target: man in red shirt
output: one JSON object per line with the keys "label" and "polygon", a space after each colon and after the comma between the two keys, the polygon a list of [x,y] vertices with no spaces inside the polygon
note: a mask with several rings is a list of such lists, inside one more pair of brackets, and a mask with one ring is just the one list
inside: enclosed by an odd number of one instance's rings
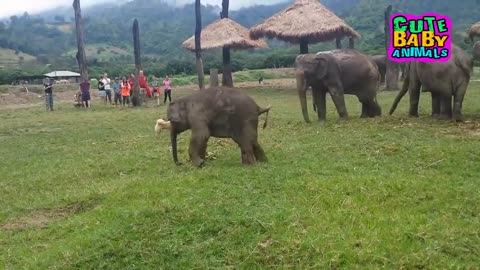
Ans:
{"label": "man in red shirt", "polygon": [[152,96],[152,92],[150,88],[147,83],[147,79],[143,72],[143,70],[140,70],[139,73],[139,84],[140,88],[142,88],[146,89],[146,94],[148,98],[151,98]]}

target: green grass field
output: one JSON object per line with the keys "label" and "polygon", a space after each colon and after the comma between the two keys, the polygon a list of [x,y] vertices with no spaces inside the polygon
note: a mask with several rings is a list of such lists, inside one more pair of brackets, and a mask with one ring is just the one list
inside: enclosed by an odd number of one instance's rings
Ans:
{"label": "green grass field", "polygon": [[[396,92],[381,92],[378,97],[385,116],[375,119],[359,119],[360,106],[354,97],[346,96],[351,120],[339,121],[330,100],[327,123],[303,123],[295,90],[279,88],[245,89],[262,106],[272,104],[268,128],[259,130],[259,140],[269,159],[269,163],[248,167],[241,165],[239,148],[229,140],[210,139],[208,151],[211,157],[201,170],[186,164],[189,131],[179,136],[180,158],[186,165],[178,167],[172,163],[168,133],[156,138],[153,131],[155,120],[164,115],[166,108],[116,109],[96,102],[91,110],[74,109],[70,104],[63,104],[53,113],[45,113],[42,107],[0,110],[0,264],[7,269],[269,269],[283,268],[308,269],[479,269],[480,258],[480,87],[478,82],[472,82],[463,107],[467,122],[460,124],[430,119],[429,95],[422,94],[421,117],[417,119],[406,118],[408,100],[406,96],[394,116],[386,116]],[[310,119],[315,118],[309,97]],[[174,93],[174,98],[187,93]]]}

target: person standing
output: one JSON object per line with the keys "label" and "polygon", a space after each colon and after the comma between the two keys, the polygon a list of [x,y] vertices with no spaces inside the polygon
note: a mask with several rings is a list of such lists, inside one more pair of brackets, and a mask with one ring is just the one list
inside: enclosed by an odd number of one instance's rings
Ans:
{"label": "person standing", "polygon": [[126,103],[128,105],[129,105],[130,93],[131,88],[129,83],[126,78],[127,77],[123,77],[122,80],[121,87],[122,103],[124,108]]}
{"label": "person standing", "polygon": [[148,85],[147,79],[145,75],[144,74],[143,70],[140,70],[139,73],[139,85],[141,89],[145,89],[146,92],[145,95],[147,98],[151,98],[152,96],[151,90],[149,86]]}
{"label": "person standing", "polygon": [[88,108],[92,107],[91,106],[91,104],[90,99],[91,101],[90,92],[90,83],[87,81],[85,81],[81,83],[80,84],[81,95],[83,107]]}
{"label": "person standing", "polygon": [[46,111],[53,111],[53,80],[49,78],[47,78],[44,83],[44,88],[46,107]]}
{"label": "person standing", "polygon": [[153,92],[153,96],[156,98],[157,102],[157,106],[161,105],[160,104],[160,87],[158,85],[158,81],[156,77],[154,76],[153,75],[152,84]]}
{"label": "person standing", "polygon": [[121,90],[121,85],[119,79],[120,78],[115,78],[115,81],[113,85],[114,99],[115,106],[117,106],[119,103],[121,106],[122,101]]}
{"label": "person standing", "polygon": [[130,75],[130,79],[129,77],[128,82],[130,86],[130,96],[132,96],[132,91],[134,87],[135,79],[135,75],[133,73]]}
{"label": "person standing", "polygon": [[110,105],[111,103],[112,105],[112,101],[111,84],[110,86],[111,81],[108,77],[107,73],[105,73],[103,77],[102,81],[104,85],[105,95],[106,93],[105,100],[105,104],[107,104],[107,99]]}
{"label": "person standing", "polygon": [[165,78],[164,82],[163,80],[164,92],[164,105],[166,102],[168,96],[169,102],[170,104],[171,100],[171,92],[172,88],[171,86],[171,82],[168,75]]}

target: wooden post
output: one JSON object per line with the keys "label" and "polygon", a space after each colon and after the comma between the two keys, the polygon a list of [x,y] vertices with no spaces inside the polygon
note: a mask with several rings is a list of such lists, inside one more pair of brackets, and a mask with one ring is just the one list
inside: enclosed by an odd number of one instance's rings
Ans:
{"label": "wooden post", "polygon": [[354,41],[353,37],[350,37],[349,40],[349,47],[350,49],[354,49]]}
{"label": "wooden post", "polygon": [[342,42],[340,37],[337,37],[336,40],[336,47],[337,49],[341,49],[342,47]]}
{"label": "wooden post", "polygon": [[392,5],[389,5],[386,9],[384,14],[385,16],[385,28],[384,26],[385,34],[385,45],[387,57],[386,62],[386,76],[385,74],[386,88],[388,90],[398,90],[399,70],[398,64],[390,60],[388,56],[388,50],[390,42],[390,21],[392,14]]}
{"label": "wooden post", "polygon": [[[232,69],[231,64],[231,59],[230,48],[228,47],[223,47],[223,67],[222,86],[231,87],[233,87]],[[229,0],[222,0],[222,10],[220,14],[221,19],[228,18]]]}
{"label": "wooden post", "polygon": [[80,0],[74,0],[73,5],[75,16],[76,30],[77,48],[78,50],[76,56],[77,62],[79,66],[80,72],[80,83],[85,82],[89,82],[88,69],[87,69],[85,49],[84,48],[84,35],[82,21],[80,2]]}
{"label": "wooden post", "polygon": [[139,20],[135,19],[133,25],[133,30],[132,28],[133,34],[134,51],[135,65],[135,74],[134,87],[132,93],[132,97],[131,101],[133,106],[141,106],[142,104],[143,98],[140,94],[139,77],[139,72],[142,68],[141,67],[140,46],[139,29],[138,21]]}
{"label": "wooden post", "polygon": [[196,19],[195,40],[195,46],[196,62],[196,66],[198,77],[199,90],[203,90],[205,89],[204,84],[204,77],[203,62],[201,56],[201,26],[202,28],[201,19],[201,5],[200,0],[195,0],[195,13]]}
{"label": "wooden post", "polygon": [[308,40],[304,39],[303,38],[300,42],[300,54],[308,54]]}
{"label": "wooden post", "polygon": [[210,87],[217,87],[218,85],[218,70],[216,69],[210,69]]}

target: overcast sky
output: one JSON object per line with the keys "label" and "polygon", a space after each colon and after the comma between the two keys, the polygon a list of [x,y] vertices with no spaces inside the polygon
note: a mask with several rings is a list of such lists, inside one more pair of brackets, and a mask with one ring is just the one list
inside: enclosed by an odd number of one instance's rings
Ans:
{"label": "overcast sky", "polygon": [[[73,2],[72,0],[0,0],[0,18],[7,17],[13,15],[22,14],[26,11],[31,14],[34,14],[38,12],[47,10],[61,6],[71,6]],[[287,0],[264,0],[260,1],[256,0],[232,0],[230,3],[230,9],[233,10],[243,7],[255,4],[256,3],[266,5],[289,1]],[[117,2],[113,0],[81,0],[81,6],[90,6],[96,3]],[[186,3],[193,3],[193,0],[166,0],[167,2],[174,3],[177,5],[182,5]],[[202,3],[214,4],[221,5],[221,0],[201,0]]]}

